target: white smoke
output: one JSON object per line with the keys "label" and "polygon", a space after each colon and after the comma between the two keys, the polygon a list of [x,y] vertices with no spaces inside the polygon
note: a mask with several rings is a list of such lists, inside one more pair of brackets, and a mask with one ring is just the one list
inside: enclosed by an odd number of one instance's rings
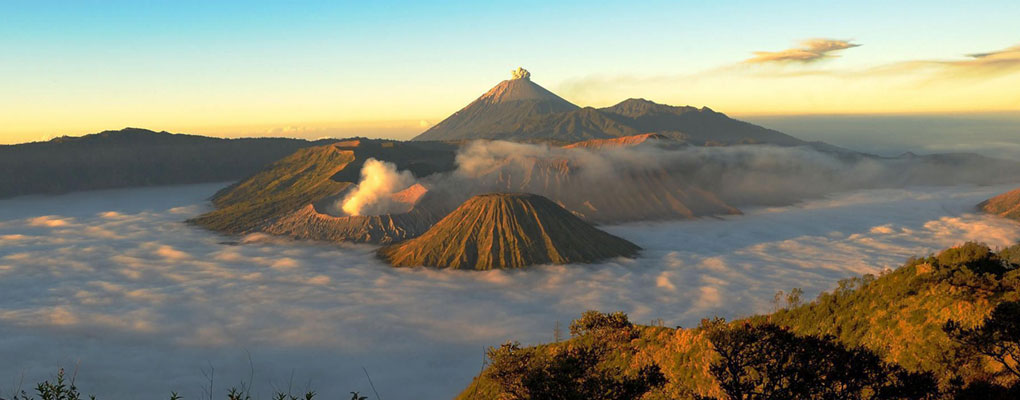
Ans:
{"label": "white smoke", "polygon": [[369,158],[365,162],[361,171],[361,180],[356,188],[347,195],[342,201],[342,210],[348,215],[356,216],[361,215],[379,215],[389,213],[393,204],[392,195],[414,184],[416,178],[408,171],[398,171],[396,165],[392,163]]}
{"label": "white smoke", "polygon": [[569,202],[572,197],[603,193],[626,194],[638,188],[633,183],[635,175],[653,172],[667,181],[711,192],[729,204],[737,207],[786,205],[839,192],[871,188],[892,188],[970,184],[986,185],[1018,181],[1017,176],[1009,172],[1015,164],[978,156],[911,158],[883,158],[851,153],[825,152],[808,146],[786,147],[759,145],[716,147],[691,147],[673,149],[650,143],[629,147],[598,149],[566,148],[496,141],[475,141],[461,148],[456,157],[458,168],[452,174],[429,178],[438,185],[447,180],[445,187],[461,191],[507,190],[537,193]]}

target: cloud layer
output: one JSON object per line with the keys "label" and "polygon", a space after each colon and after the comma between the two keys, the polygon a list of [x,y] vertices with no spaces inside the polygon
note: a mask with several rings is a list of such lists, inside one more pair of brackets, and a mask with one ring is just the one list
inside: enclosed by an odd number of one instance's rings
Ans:
{"label": "cloud layer", "polygon": [[391,268],[374,259],[371,246],[336,246],[278,240],[261,235],[246,236],[240,245],[221,244],[229,239],[179,222],[206,209],[204,200],[218,185],[193,185],[0,200],[0,355],[0,393],[7,394],[22,374],[26,383],[49,378],[58,366],[82,365],[79,380],[83,389],[113,400],[131,398],[140,390],[179,391],[187,398],[201,397],[202,371],[214,367],[218,392],[247,378],[249,353],[256,371],[256,391],[311,385],[328,399],[352,391],[371,392],[360,368],[365,365],[384,398],[450,398],[479,371],[483,347],[511,338],[529,342],[550,340],[556,320],[565,323],[587,309],[624,310],[640,323],[661,317],[670,325],[691,326],[708,314],[731,317],[769,310],[773,292],[800,286],[809,297],[834,286],[836,279],[898,266],[905,258],[968,240],[981,240],[998,247],[1020,240],[1020,224],[969,213],[975,203],[1011,187],[966,187],[931,189],[889,189],[854,192],[788,207],[747,209],[747,215],[716,219],[603,227],[646,248],[637,260],[620,259],[597,265],[542,266],[523,271],[444,271]]}
{"label": "cloud layer", "polygon": [[817,38],[806,40],[800,43],[800,47],[773,52],[767,51],[758,51],[754,52],[754,57],[748,59],[743,62],[753,64],[794,62],[803,63],[810,63],[828,58],[837,57],[831,53],[838,51],[861,46],[846,40],[824,39]]}

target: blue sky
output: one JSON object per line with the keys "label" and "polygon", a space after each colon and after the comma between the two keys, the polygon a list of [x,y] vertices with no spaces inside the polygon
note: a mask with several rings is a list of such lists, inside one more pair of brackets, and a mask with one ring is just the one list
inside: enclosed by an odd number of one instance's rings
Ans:
{"label": "blue sky", "polygon": [[[741,62],[755,51],[781,51],[809,38],[843,39],[862,44],[826,61],[826,68],[852,70],[911,60],[960,59],[966,54],[999,50],[1020,44],[1020,7],[1016,1],[958,2],[768,2],[508,2],[411,2],[7,1],[0,3],[0,87],[0,120],[8,120],[0,134],[0,143],[28,136],[118,128],[130,124],[147,124],[156,129],[240,130],[299,124],[322,126],[373,126],[390,122],[435,123],[507,76],[508,70],[521,64],[532,71],[535,81],[557,92],[589,77],[638,77],[693,76]],[[699,94],[710,89],[658,85],[650,90],[660,101],[711,106],[737,113],[814,112],[802,99],[772,99],[785,105],[763,105]],[[622,94],[624,87],[595,87],[561,94],[578,104],[607,105],[626,97],[649,97],[643,93]],[[734,96],[753,96],[770,89],[744,92],[725,87]],[[846,103],[847,111],[859,111],[853,103]]]}

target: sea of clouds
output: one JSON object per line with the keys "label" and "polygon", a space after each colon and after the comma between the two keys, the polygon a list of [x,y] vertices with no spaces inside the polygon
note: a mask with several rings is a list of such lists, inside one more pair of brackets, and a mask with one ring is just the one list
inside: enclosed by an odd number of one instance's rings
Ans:
{"label": "sea of clouds", "polygon": [[79,387],[104,399],[161,398],[176,390],[186,398],[201,398],[211,384],[218,396],[254,376],[255,390],[264,399],[271,390],[300,391],[310,386],[324,398],[339,398],[354,390],[375,398],[365,373],[366,369],[382,398],[450,399],[480,371],[484,348],[511,339],[529,343],[551,340],[557,320],[564,326],[586,309],[623,310],[639,323],[661,318],[669,326],[694,326],[702,317],[718,315],[730,318],[770,310],[774,292],[799,287],[811,298],[844,278],[896,267],[908,258],[973,239],[1000,247],[1020,241],[1020,224],[972,212],[976,203],[1010,189],[1013,185],[864,190],[844,193],[785,207],[743,209],[747,215],[686,221],[629,224],[602,227],[645,248],[637,260],[620,259],[597,265],[542,266],[520,271],[450,271],[392,268],[373,258],[374,246],[340,246],[283,240],[259,235],[229,238],[181,222],[209,209],[205,199],[223,185],[190,185],[91,192],[46,197],[24,197],[0,201],[0,356],[0,398],[54,375],[58,367],[78,368]]}

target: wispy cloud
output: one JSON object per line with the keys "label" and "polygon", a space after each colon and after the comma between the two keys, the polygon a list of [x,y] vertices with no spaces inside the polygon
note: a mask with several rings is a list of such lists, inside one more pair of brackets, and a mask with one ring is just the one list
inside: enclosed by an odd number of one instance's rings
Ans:
{"label": "wispy cloud", "polygon": [[953,63],[953,65],[994,70],[1015,69],[1020,67],[1020,45],[1016,45],[1005,49],[991,52],[973,54],[969,55],[970,60],[961,61]]}
{"label": "wispy cloud", "polygon": [[908,73],[929,70],[941,73],[948,76],[976,78],[985,77],[991,77],[1020,72],[1020,44],[1004,49],[988,52],[969,54],[964,59],[950,60],[913,60],[889,64],[877,67],[869,71],[881,73]]}
{"label": "wispy cloud", "polygon": [[965,112],[1015,109],[1020,103],[1020,95],[1013,89],[1020,80],[1020,45],[968,54],[947,54],[940,58],[890,60],[860,67],[841,67],[821,60],[837,57],[837,53],[860,45],[846,40],[814,39],[803,42],[798,48],[772,52],[756,52],[753,58],[734,61],[696,72],[650,75],[587,75],[564,81],[556,88],[559,93],[578,104],[608,105],[637,93],[661,102],[676,104],[709,105],[718,110],[736,113],[782,113]]}
{"label": "wispy cloud", "polygon": [[830,53],[861,46],[846,40],[816,38],[806,40],[800,43],[800,47],[777,51],[757,51],[753,53],[754,57],[745,60],[744,63],[753,64],[778,63],[809,63],[829,58],[838,57]]}

